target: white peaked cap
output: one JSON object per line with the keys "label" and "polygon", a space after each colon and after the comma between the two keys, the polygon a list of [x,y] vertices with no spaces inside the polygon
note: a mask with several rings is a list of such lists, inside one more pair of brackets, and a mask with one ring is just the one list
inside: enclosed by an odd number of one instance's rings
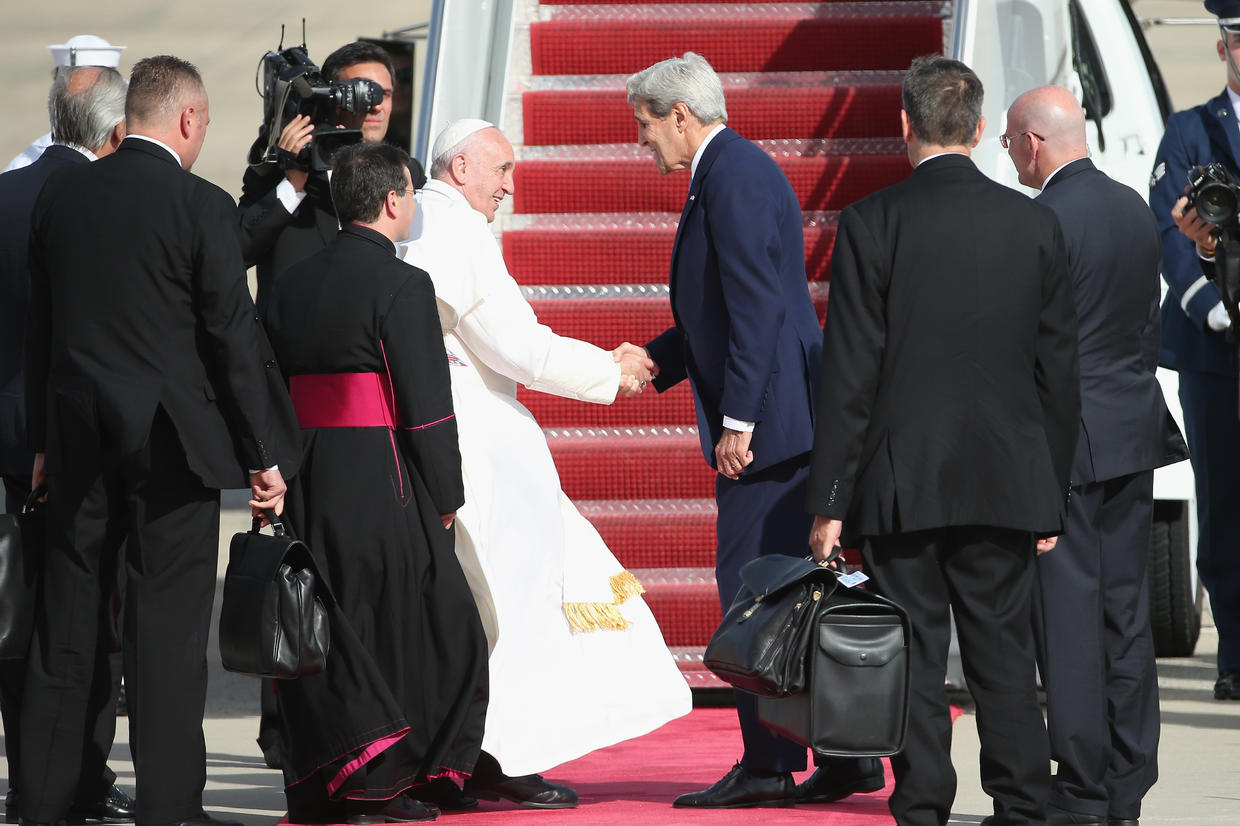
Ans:
{"label": "white peaked cap", "polygon": [[431,158],[432,163],[442,155],[455,147],[467,137],[479,131],[490,128],[494,128],[494,124],[484,120],[475,118],[465,118],[453,122],[443,129],[435,140],[432,147]]}
{"label": "white peaked cap", "polygon": [[92,35],[77,35],[68,39],[64,44],[49,45],[45,48],[51,50],[55,66],[98,66],[115,68],[119,65],[120,54],[126,47],[112,45],[102,38]]}

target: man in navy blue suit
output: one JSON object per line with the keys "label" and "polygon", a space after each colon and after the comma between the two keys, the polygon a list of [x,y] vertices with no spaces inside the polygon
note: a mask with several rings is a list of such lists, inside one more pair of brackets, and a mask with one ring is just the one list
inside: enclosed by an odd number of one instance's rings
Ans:
{"label": "man in navy blue suit", "polygon": [[1094,167],[1088,156],[1085,113],[1069,90],[1052,85],[1023,93],[1009,107],[1004,142],[1022,184],[1042,190],[1036,200],[1054,210],[1064,234],[1078,322],[1082,410],[1067,508],[1067,529],[1054,551],[1037,558],[1033,600],[1035,646],[1045,689],[1051,753],[1057,765],[1049,797],[1048,823],[1136,826],[1143,798],[1157,778],[1157,753],[1160,727],[1154,645],[1150,627],[1147,565],[1151,530],[1154,469],[1188,458],[1188,451],[1167,408],[1155,373],[1159,334],[1158,315],[1160,245],[1154,217],[1141,196]]}
{"label": "man in navy blue suit", "polygon": [[[821,332],[806,282],[801,205],[784,173],[764,151],[726,127],[727,113],[721,82],[705,58],[691,52],[651,66],[627,79],[628,100],[634,109],[640,144],[652,151],[661,174],[689,168],[692,176],[672,255],[670,286],[674,325],[644,348],[658,369],[653,386],[661,392],[687,377],[691,381],[703,454],[717,472],[718,536],[716,576],[721,603],[726,612],[740,588],[739,571],[746,562],[766,554],[806,555],[810,520],[803,507],[814,428],[813,401],[821,356]],[[721,780],[706,790],[676,798],[676,807],[719,808],[792,805],[796,802],[824,802],[884,787],[879,760],[818,759],[819,771],[797,790],[790,773],[806,768],[805,748],[766,731],[757,720],[754,695],[735,692],[745,749],[742,760]]]}
{"label": "man in navy blue suit", "polygon": [[1155,159],[1149,202],[1157,218],[1162,239],[1163,276],[1169,288],[1162,308],[1161,365],[1179,372],[1179,392],[1196,484],[1199,534],[1197,568],[1210,599],[1218,636],[1218,676],[1214,689],[1215,699],[1240,699],[1240,531],[1233,514],[1240,497],[1240,421],[1237,416],[1237,347],[1225,340],[1230,323],[1215,284],[1205,278],[1194,243],[1178,231],[1171,210],[1185,189],[1189,169],[1215,161],[1227,167],[1233,176],[1240,177],[1240,10],[1238,0],[1206,0],[1206,9],[1220,18],[1219,58],[1227,64],[1227,88],[1203,105],[1172,115]]}
{"label": "man in navy blue suit", "polygon": [[[96,66],[64,67],[58,72],[49,95],[49,113],[55,141],[31,164],[0,175],[0,467],[5,489],[5,512],[18,513],[30,492],[34,456],[27,444],[23,360],[27,316],[30,302],[29,242],[32,210],[45,182],[56,172],[111,154],[125,136],[124,102],[127,84],[115,69]],[[119,674],[114,679],[106,647],[98,646],[90,704],[92,718],[82,745],[82,766],[74,815],[80,818],[105,818],[113,822],[133,819],[133,801],[113,785],[116,777],[105,764],[114,738]],[[6,817],[16,821],[19,808],[20,740],[19,725],[27,661],[23,659],[0,660],[0,713],[3,717],[10,789],[6,797]]]}

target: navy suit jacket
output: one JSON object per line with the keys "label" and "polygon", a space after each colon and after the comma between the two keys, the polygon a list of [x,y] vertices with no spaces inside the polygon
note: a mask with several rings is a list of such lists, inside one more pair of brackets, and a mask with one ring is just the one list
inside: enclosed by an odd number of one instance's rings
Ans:
{"label": "navy suit jacket", "polygon": [[35,202],[46,181],[53,172],[71,165],[88,163],[89,159],[76,149],[62,145],[52,145],[31,165],[0,175],[0,474],[27,475],[32,471],[33,455],[27,446],[23,361],[25,331],[30,298],[28,257],[31,217]]}
{"label": "navy suit jacket", "polygon": [[1159,341],[1159,280],[1160,242],[1155,218],[1139,194],[1096,169],[1090,160],[1083,157],[1058,170],[1036,200],[1056,212],[1064,236],[1078,322],[1082,410],[1072,478],[1075,483],[1102,481],[1158,467],[1188,458],[1186,446],[1168,410],[1155,374]]}
{"label": "navy suit jacket", "polygon": [[1194,243],[1179,232],[1170,215],[1173,204],[1182,195],[1187,182],[1187,172],[1192,166],[1220,162],[1240,180],[1240,129],[1228,95],[1225,91],[1203,105],[1175,113],[1169,120],[1155,160],[1149,202],[1157,220],[1162,240],[1163,275],[1169,288],[1162,307],[1162,339],[1159,363],[1171,369],[1220,375],[1237,376],[1237,350],[1225,341],[1225,333],[1208,330],[1205,317],[1221,298],[1215,283],[1205,280]]}
{"label": "navy suit jacket", "polygon": [[661,392],[687,377],[692,384],[702,450],[710,466],[715,466],[714,446],[721,437],[723,416],[756,423],[751,443],[754,460],[745,472],[753,473],[810,451],[813,440],[813,402],[821,358],[821,334],[805,276],[801,207],[795,193],[780,167],[759,147],[726,127],[708,143],[693,178],[679,225],[671,262],[670,288],[675,325],[646,345],[661,372],[653,384]]}

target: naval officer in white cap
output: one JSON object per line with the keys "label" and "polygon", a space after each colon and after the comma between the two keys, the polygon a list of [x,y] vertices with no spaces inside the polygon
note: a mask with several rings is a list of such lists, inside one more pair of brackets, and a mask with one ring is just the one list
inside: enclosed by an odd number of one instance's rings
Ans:
{"label": "naval officer in white cap", "polygon": [[[54,81],[64,69],[80,66],[94,66],[118,68],[121,53],[126,47],[112,45],[102,38],[92,35],[84,34],[71,37],[64,44],[47,45],[47,49],[52,52],[54,64],[53,77]],[[30,165],[41,156],[45,149],[53,143],[53,134],[49,131],[35,140],[32,144],[10,161],[3,171],[5,172]]]}

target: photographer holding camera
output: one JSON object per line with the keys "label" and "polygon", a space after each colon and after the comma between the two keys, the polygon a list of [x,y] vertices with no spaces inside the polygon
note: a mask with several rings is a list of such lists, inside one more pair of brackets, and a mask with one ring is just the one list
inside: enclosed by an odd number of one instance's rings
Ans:
{"label": "photographer holding camera", "polygon": [[[1227,65],[1227,89],[1205,104],[1174,114],[1169,120],[1154,164],[1149,201],[1157,218],[1162,239],[1163,275],[1168,287],[1161,314],[1162,330],[1159,364],[1179,372],[1179,395],[1196,483],[1199,531],[1197,569],[1209,596],[1218,635],[1218,677],[1214,687],[1214,698],[1240,700],[1240,529],[1232,514],[1240,495],[1240,418],[1237,413],[1238,383],[1238,347],[1226,337],[1231,321],[1217,284],[1204,275],[1202,254],[1213,254],[1216,237],[1183,202],[1178,204],[1191,177],[1201,173],[1195,167],[1218,163],[1235,178],[1240,167],[1240,0],[1206,0],[1205,9],[1219,17],[1220,37],[1217,47],[1219,59]],[[1180,233],[1179,222],[1193,237]]]}
{"label": "photographer holding camera", "polygon": [[[339,228],[329,189],[329,153],[339,143],[357,139],[357,133],[341,133],[342,141],[330,141],[332,129],[360,130],[360,141],[375,143],[384,141],[392,111],[393,69],[389,54],[378,45],[356,40],[337,49],[324,60],[320,79],[303,48],[270,54],[264,60],[278,60],[282,78],[298,70],[315,81],[310,84],[293,82],[293,96],[303,95],[303,109],[312,108],[312,114],[298,113],[284,122],[277,106],[264,128],[278,133],[278,148],[270,145],[269,134],[260,134],[244,177],[240,208],[243,252],[247,265],[257,266],[258,292],[256,302],[260,313],[265,311],[273,280],[281,272],[319,250],[335,237]],[[326,149],[316,143],[322,139],[333,145]],[[415,173],[415,187],[425,178]],[[264,144],[275,151],[263,156]],[[290,69],[290,60],[301,64]],[[356,80],[372,81],[375,87]],[[270,88],[267,105],[272,107]]]}

